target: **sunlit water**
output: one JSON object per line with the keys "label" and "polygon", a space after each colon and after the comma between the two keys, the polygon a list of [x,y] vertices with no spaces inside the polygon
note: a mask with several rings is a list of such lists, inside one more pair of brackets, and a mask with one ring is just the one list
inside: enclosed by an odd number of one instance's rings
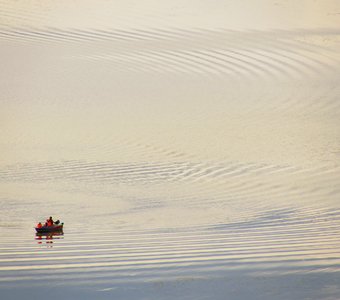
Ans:
{"label": "sunlit water", "polygon": [[[150,1],[143,4],[132,1],[96,2],[85,1],[25,2],[1,1],[0,37],[1,71],[0,244],[0,299],[37,299],[42,296],[51,299],[340,299],[340,53],[340,6],[333,1],[264,1],[193,3]],[[64,234],[36,236],[33,226],[51,215],[65,222]]]}

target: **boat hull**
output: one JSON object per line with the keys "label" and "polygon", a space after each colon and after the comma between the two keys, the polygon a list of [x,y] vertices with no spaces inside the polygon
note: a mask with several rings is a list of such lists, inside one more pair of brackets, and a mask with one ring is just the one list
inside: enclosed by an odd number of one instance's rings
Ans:
{"label": "boat hull", "polygon": [[36,227],[35,228],[37,233],[44,233],[55,232],[59,232],[63,230],[63,225],[54,225],[52,226],[44,226],[40,228]]}

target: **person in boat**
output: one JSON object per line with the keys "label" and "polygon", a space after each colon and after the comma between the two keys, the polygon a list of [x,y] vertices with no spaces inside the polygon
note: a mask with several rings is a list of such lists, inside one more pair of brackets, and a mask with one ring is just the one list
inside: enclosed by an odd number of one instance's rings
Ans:
{"label": "person in boat", "polygon": [[47,221],[47,226],[53,226],[54,224],[54,222],[51,216],[50,217]]}
{"label": "person in boat", "polygon": [[37,224],[37,228],[42,228],[42,223],[40,222]]}

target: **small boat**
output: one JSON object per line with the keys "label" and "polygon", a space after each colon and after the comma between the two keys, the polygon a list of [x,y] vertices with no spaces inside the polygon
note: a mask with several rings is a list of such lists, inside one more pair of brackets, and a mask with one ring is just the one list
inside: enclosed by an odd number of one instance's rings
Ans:
{"label": "small boat", "polygon": [[38,234],[39,233],[44,233],[55,232],[59,232],[63,230],[63,227],[64,223],[61,223],[61,224],[49,226],[36,227],[35,228]]}

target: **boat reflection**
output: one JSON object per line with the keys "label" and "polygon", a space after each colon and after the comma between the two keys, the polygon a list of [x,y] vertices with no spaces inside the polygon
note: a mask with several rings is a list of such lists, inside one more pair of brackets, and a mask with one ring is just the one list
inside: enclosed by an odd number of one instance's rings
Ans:
{"label": "boat reflection", "polygon": [[37,243],[40,244],[46,243],[47,244],[52,248],[53,240],[61,239],[65,238],[62,236],[64,235],[63,231],[56,231],[54,232],[36,233],[35,236],[35,240],[37,240]]}

